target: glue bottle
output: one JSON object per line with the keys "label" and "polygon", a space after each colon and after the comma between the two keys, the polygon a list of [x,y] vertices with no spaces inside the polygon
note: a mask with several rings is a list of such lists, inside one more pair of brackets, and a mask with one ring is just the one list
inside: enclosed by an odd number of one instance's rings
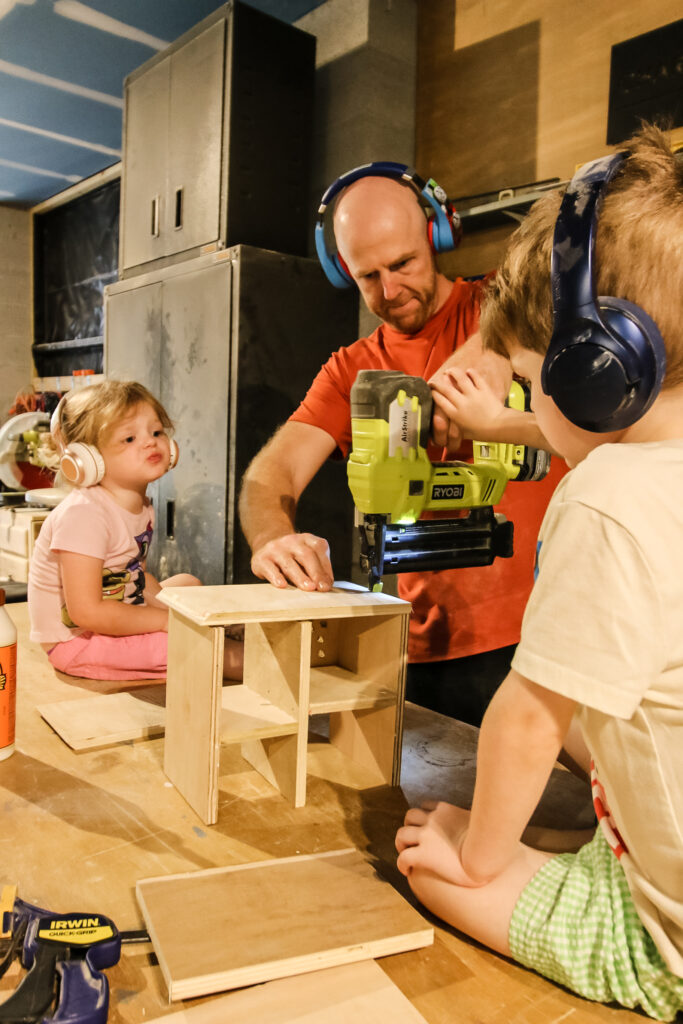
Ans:
{"label": "glue bottle", "polygon": [[5,608],[5,591],[0,588],[0,761],[7,758],[14,752],[15,746],[16,671],[17,639],[16,628]]}

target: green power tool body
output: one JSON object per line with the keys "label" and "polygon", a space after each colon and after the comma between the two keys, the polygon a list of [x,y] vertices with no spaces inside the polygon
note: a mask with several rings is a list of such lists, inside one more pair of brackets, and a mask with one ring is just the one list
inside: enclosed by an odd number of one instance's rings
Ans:
{"label": "green power tool body", "polygon": [[[432,413],[431,389],[424,379],[389,370],[360,370],[351,391],[352,449],[347,465],[348,481],[355,504],[360,532],[360,567],[367,572],[369,589],[380,590],[383,574],[490,565],[496,557],[510,557],[513,552],[513,524],[492,508],[500,502],[508,481],[541,480],[549,470],[549,453],[520,444],[473,442],[473,463],[459,461],[432,463],[427,453]],[[528,409],[528,394],[520,383],[513,381],[506,404],[521,411]],[[453,516],[421,519],[421,515],[446,512]]]}

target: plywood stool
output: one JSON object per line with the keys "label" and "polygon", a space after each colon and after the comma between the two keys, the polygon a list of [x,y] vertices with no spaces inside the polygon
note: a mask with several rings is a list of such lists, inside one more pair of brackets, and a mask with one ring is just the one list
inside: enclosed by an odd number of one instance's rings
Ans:
{"label": "plywood stool", "polygon": [[[267,584],[164,588],[158,597],[169,606],[169,629],[164,771],[206,825],[217,821],[220,743],[240,743],[242,755],[296,806],[305,804],[308,719],[310,714],[330,713],[330,741],[354,760],[376,768],[388,785],[399,783],[409,603],[344,582],[327,593],[308,593],[291,588],[282,591]],[[245,624],[245,656],[243,684],[223,687],[224,627]]]}

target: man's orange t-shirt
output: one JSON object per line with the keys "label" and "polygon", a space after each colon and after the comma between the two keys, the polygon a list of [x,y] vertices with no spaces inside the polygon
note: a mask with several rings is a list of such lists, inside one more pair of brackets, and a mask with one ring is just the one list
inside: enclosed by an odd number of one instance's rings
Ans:
{"label": "man's orange t-shirt", "polygon": [[[399,575],[398,594],[412,604],[408,653],[410,662],[427,662],[462,657],[518,643],[523,612],[532,586],[537,534],[550,497],[566,468],[562,460],[552,458],[550,474],[541,482],[508,484],[498,509],[514,524],[514,557],[507,559],[496,558],[491,566]],[[337,457],[347,457],[351,448],[350,390],[360,369],[391,369],[429,379],[455,350],[478,329],[482,281],[470,282],[457,278],[448,299],[417,335],[406,335],[383,323],[373,334],[335,352],[318,373],[301,405],[290,419],[323,428],[337,443]],[[457,457],[471,459],[471,443],[465,442]],[[430,445],[431,461],[441,461],[444,452]]]}

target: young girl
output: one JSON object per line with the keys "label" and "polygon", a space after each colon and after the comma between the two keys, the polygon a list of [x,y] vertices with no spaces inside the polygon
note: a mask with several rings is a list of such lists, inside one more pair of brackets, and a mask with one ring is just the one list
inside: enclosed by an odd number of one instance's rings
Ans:
{"label": "young girl", "polygon": [[[153,532],[154,512],[146,493],[147,485],[163,476],[177,462],[177,447],[169,436],[173,424],[160,402],[140,383],[106,380],[62,398],[51,423],[51,441],[59,456],[62,474],[75,488],[46,518],[36,543],[29,573],[28,598],[32,640],[42,643],[53,666],[66,674],[95,679],[165,678],[167,659],[167,607],[155,599],[162,586],[200,585],[200,581],[187,573],[171,577],[160,584],[146,569],[145,562]],[[226,674],[234,674],[231,657],[226,658]]]}

